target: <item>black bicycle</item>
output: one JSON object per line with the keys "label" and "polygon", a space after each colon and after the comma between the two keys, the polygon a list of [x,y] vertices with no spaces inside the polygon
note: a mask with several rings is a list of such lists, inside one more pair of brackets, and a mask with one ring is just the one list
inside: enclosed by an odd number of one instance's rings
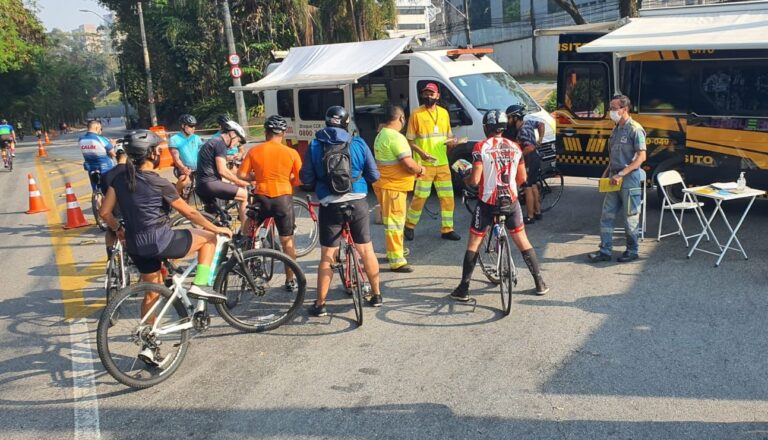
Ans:
{"label": "black bicycle", "polygon": [[91,200],[91,204],[93,215],[97,225],[102,231],[106,231],[108,226],[106,222],[100,217],[99,211],[103,202],[104,196],[101,189],[101,171],[97,169],[89,172],[89,177],[92,184],[95,188],[92,193]]}
{"label": "black bicycle", "polygon": [[[550,143],[539,146],[535,153],[540,155],[541,162],[541,168],[536,182],[539,190],[541,211],[546,212],[552,209],[561,199],[564,189],[564,178],[562,172],[557,168],[556,159],[556,153],[554,143]],[[525,197],[520,197],[520,204],[525,206]],[[519,194],[524,193],[519,190]]]}

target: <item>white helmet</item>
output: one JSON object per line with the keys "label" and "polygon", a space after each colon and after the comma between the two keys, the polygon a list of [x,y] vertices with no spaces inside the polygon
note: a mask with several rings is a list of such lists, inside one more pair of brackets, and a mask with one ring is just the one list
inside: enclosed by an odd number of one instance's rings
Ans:
{"label": "white helmet", "polygon": [[223,124],[221,129],[222,133],[234,132],[240,139],[241,144],[246,144],[246,135],[245,131],[241,125],[236,122],[229,120],[231,121],[227,121]]}

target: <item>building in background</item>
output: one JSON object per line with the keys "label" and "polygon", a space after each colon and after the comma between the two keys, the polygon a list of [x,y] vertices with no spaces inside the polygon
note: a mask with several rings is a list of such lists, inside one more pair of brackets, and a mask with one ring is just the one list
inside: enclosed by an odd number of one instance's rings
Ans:
{"label": "building in background", "polygon": [[112,52],[112,43],[110,34],[111,26],[114,21],[113,14],[108,14],[104,16],[106,23],[101,25],[89,24],[80,25],[77,29],[73,30],[72,34],[75,39],[84,45],[85,49],[89,52],[94,53],[103,53],[108,54]]}
{"label": "building in background", "polygon": [[435,21],[439,8],[434,6],[432,0],[397,0],[396,5],[397,19],[395,29],[386,30],[391,38],[406,37],[412,37],[421,43],[428,43],[431,39],[431,34],[430,29]]}

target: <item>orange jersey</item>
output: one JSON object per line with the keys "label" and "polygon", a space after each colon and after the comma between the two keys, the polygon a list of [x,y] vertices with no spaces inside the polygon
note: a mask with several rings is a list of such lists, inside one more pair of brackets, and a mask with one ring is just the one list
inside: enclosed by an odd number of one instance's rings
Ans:
{"label": "orange jersey", "polygon": [[293,187],[300,185],[299,174],[302,164],[301,158],[296,150],[278,142],[268,141],[251,148],[244,158],[238,173],[245,176],[252,174],[255,187],[254,193],[272,198],[287,195],[293,194]]}

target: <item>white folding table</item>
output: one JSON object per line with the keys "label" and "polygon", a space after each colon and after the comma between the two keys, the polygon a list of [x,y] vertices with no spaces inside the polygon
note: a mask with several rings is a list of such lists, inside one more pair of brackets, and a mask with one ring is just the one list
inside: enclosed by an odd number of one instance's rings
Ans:
{"label": "white folding table", "polygon": [[[756,198],[765,194],[765,191],[751,188],[747,188],[742,192],[724,190],[720,190],[709,186],[700,186],[698,187],[684,189],[683,191],[691,194],[695,202],[699,202],[700,197],[712,199],[715,203],[715,208],[711,215],[707,217],[703,210],[703,206],[697,204],[700,217],[705,220],[702,232],[696,235],[696,241],[687,256],[689,259],[696,250],[718,256],[715,266],[717,268],[728,250],[740,251],[746,260],[748,257],[739,240],[737,234],[752,206]],[[732,227],[723,209],[722,205],[724,201],[740,200],[738,199],[750,199],[741,217],[735,227]],[[725,244],[721,245],[710,225],[717,216],[718,212],[730,232],[730,236]],[[701,240],[708,232],[719,249],[719,253],[703,249],[698,249]],[[738,248],[730,247],[734,241]]]}

